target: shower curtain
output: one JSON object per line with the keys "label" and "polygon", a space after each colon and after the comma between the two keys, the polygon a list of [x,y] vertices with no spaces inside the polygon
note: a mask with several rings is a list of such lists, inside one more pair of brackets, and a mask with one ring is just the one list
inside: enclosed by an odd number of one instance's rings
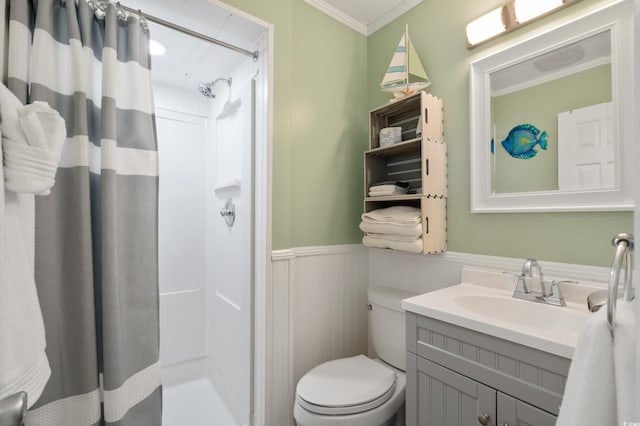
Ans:
{"label": "shower curtain", "polygon": [[157,236],[158,167],[147,25],[143,17],[129,15],[109,0],[10,0],[8,86],[23,102],[46,101],[62,115],[66,122],[67,135],[55,184],[50,195],[38,198],[36,205],[35,277],[45,325],[48,358],[53,373],[41,397],[27,415],[27,426],[161,425],[161,391],[159,362]]}

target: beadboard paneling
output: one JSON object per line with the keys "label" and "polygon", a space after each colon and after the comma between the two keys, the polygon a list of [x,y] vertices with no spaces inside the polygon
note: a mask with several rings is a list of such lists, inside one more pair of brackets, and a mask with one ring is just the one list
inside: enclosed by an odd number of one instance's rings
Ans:
{"label": "beadboard paneling", "polygon": [[274,251],[272,259],[272,340],[270,365],[272,370],[271,381],[271,410],[268,425],[278,426],[293,425],[293,401],[296,383],[308,370],[323,362],[333,359],[367,353],[368,331],[367,315],[368,253],[362,246],[356,245],[316,247]]}

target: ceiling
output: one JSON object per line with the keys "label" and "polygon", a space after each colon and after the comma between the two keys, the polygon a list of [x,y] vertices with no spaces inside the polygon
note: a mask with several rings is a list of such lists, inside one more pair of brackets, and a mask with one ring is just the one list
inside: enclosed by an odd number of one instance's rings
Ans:
{"label": "ceiling", "polygon": [[[151,38],[163,44],[167,50],[163,56],[153,56],[152,61],[153,77],[154,81],[195,91],[199,83],[211,81],[220,77],[227,77],[243,58],[241,54],[154,23],[149,23]],[[121,4],[148,14],[250,51],[266,30],[263,26],[230,12],[218,0],[122,0]],[[302,0],[353,29],[368,36],[424,0]]]}
{"label": "ceiling", "polygon": [[302,0],[364,35],[369,36],[393,20],[397,18],[415,6],[421,3],[424,0]]}
{"label": "ceiling", "polygon": [[[152,72],[154,81],[190,90],[197,90],[198,83],[211,81],[220,77],[226,77],[245,56],[229,49],[214,44],[150,22],[150,37],[167,47],[165,55],[152,57]],[[145,14],[159,18],[247,50],[253,50],[254,45],[265,31],[264,27],[226,10],[205,0],[122,0],[121,4],[140,11]]]}
{"label": "ceiling", "polygon": [[536,56],[491,73],[491,86],[492,96],[499,96],[547,82],[601,65],[611,63],[611,34],[609,30],[600,33]]}

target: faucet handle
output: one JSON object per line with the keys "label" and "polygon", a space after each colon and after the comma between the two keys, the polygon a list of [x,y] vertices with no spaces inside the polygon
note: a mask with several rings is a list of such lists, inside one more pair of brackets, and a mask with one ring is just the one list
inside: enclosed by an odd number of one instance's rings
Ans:
{"label": "faucet handle", "polygon": [[507,275],[511,275],[517,278],[518,279],[514,293],[514,298],[518,294],[522,295],[523,294],[530,294],[530,290],[527,285],[525,281],[524,276],[523,274],[520,274],[509,271],[503,271],[502,273]]}
{"label": "faucet handle", "polygon": [[572,283],[576,284],[579,282],[572,280],[553,280],[551,284],[550,293],[545,299],[547,303],[564,307],[566,303],[561,290],[560,283]]}

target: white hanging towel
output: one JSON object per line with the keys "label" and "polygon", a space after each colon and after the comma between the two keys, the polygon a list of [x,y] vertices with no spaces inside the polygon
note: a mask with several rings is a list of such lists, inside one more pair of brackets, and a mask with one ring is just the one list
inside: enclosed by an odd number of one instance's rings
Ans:
{"label": "white hanging towel", "polygon": [[618,301],[616,312],[616,324],[614,330],[614,344],[613,348],[616,391],[617,424],[632,424],[639,421],[638,414],[634,412],[635,408],[636,352],[636,321],[634,313],[635,306],[635,302]]}
{"label": "white hanging towel", "polygon": [[34,229],[35,223],[34,194],[47,194],[53,185],[61,149],[66,137],[64,120],[44,102],[25,106],[4,86],[0,84],[0,112],[2,149],[0,155],[3,166],[0,171],[0,399],[19,391],[27,391],[29,408],[38,400],[50,376],[50,369],[45,350],[45,331],[34,279]]}
{"label": "white hanging towel", "polygon": [[583,333],[578,340],[574,353],[556,426],[593,426],[616,425],[616,391],[614,371],[613,339],[609,330],[606,315],[606,308],[602,308],[590,318]]}

